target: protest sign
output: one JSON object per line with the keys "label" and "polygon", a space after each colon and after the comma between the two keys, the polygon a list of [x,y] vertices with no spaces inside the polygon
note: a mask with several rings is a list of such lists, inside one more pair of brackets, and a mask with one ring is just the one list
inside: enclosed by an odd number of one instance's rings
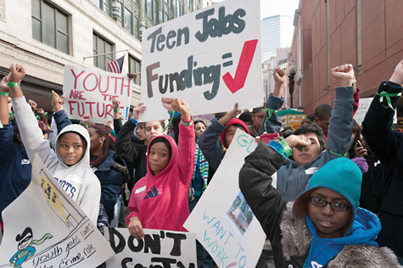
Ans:
{"label": "protest sign", "polygon": [[197,267],[196,258],[196,243],[194,233],[177,232],[158,230],[144,229],[145,237],[139,240],[131,236],[127,228],[105,228],[105,237],[110,241],[111,247],[115,250],[116,255],[109,259],[106,264],[108,268],[120,267],[125,268],[133,267],[137,268],[158,267],[166,267],[193,268]]}
{"label": "protest sign", "polygon": [[2,216],[5,230],[0,249],[0,267],[34,267],[41,268],[96,267],[111,257],[114,253],[108,242],[96,227],[72,199],[65,192],[53,177],[49,173],[37,154],[32,165],[32,181],[25,191],[3,211]]}
{"label": "protest sign", "polygon": [[[353,118],[360,126],[364,120],[366,114],[372,102],[373,98],[360,98],[359,101],[359,106]],[[397,115],[395,110],[395,114],[393,119],[393,123],[396,124],[397,122]]]}
{"label": "protest sign", "polygon": [[227,111],[233,108],[237,101],[240,109],[262,106],[263,102],[263,88],[261,64],[260,7],[260,0],[233,0],[217,4],[145,30],[143,34],[142,51],[142,73],[141,100],[147,107],[147,111],[139,116],[141,120],[148,121],[168,118],[168,114],[161,104],[161,97],[182,98],[187,102],[194,115],[206,114]]}
{"label": "protest sign", "polygon": [[[255,267],[258,260],[261,254],[266,236],[259,223],[246,202],[239,188],[238,179],[239,171],[244,163],[244,158],[249,154],[254,151],[257,145],[253,137],[238,129],[225,156],[208,187],[185,223],[184,227],[191,232],[195,232],[198,240],[210,254],[218,266],[222,268],[231,267]],[[219,196],[220,202],[216,202]]]}
{"label": "protest sign", "polygon": [[105,124],[110,120],[114,120],[114,114],[111,100],[118,97],[121,102],[120,107],[120,114],[124,121],[128,118],[130,106],[132,81],[125,75],[101,71],[102,70],[93,70],[75,66],[66,65],[64,71],[63,93],[66,98],[63,107],[65,111],[70,119],[79,119],[84,115],[90,114],[92,118],[91,122],[96,123]]}

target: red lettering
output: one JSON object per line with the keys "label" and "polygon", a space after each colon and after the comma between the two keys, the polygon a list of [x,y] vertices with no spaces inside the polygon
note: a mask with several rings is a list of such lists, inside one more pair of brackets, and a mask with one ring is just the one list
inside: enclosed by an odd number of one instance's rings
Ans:
{"label": "red lettering", "polygon": [[97,108],[97,113],[99,117],[103,117],[103,116],[105,113],[105,104],[104,103],[102,104],[103,108],[103,111],[101,115],[99,112],[99,107],[100,103],[98,103],[96,104]]}
{"label": "red lettering", "polygon": [[[81,118],[85,113],[84,103],[82,103],[82,102],[80,103],[79,102],[77,106],[78,108],[78,114]],[[80,105],[81,104],[82,109],[82,113],[80,113]]]}
{"label": "red lettering", "polygon": [[[86,91],[91,92],[95,90],[97,88],[98,84],[98,77],[93,73],[89,73],[91,74],[88,74],[85,78],[83,82],[83,86]],[[87,80],[90,76],[94,76],[95,78],[96,83],[94,87],[95,88],[89,89],[86,87],[86,82]]]}
{"label": "red lettering", "polygon": [[[126,85],[124,85],[124,80],[126,79],[122,78],[121,93],[122,97],[123,95],[123,88],[126,87],[127,89],[127,96],[131,96],[130,95],[131,86],[130,88],[131,80],[132,79],[128,79],[128,84]],[[116,92],[115,93],[116,95]]]}
{"label": "red lettering", "polygon": [[114,94],[117,94],[117,87],[118,79],[123,79],[120,77],[115,77],[113,76],[110,78],[115,79],[115,80]]}
{"label": "red lettering", "polygon": [[108,92],[109,88],[110,81],[110,77],[108,75],[107,78],[107,86],[106,90],[102,91],[101,84],[102,86],[101,80],[102,82],[102,75],[99,75],[99,87],[98,85],[99,90],[101,93],[105,93]]}
{"label": "red lettering", "polygon": [[72,104],[77,103],[77,101],[68,101],[70,110],[70,114],[71,116],[74,109],[72,106]]}
{"label": "red lettering", "polygon": [[78,98],[82,100],[87,100],[83,97],[82,93],[83,95],[84,91],[80,91],[78,92],[79,94]]}
{"label": "red lettering", "polygon": [[89,108],[91,117],[93,117],[92,106],[93,104],[94,106],[96,102],[86,102],[86,104],[89,104]]}
{"label": "red lettering", "polygon": [[82,71],[77,75],[75,73],[73,69],[71,69],[71,71],[75,79],[74,85],[74,89],[78,88],[77,87],[77,78],[80,76],[84,73],[84,70]]}
{"label": "red lettering", "polygon": [[113,109],[113,106],[111,104],[107,104],[106,109],[105,117],[106,119],[107,115],[110,115],[113,119],[114,117],[111,113]]}
{"label": "red lettering", "polygon": [[76,91],[72,90],[71,89],[70,96],[69,98],[71,99],[74,99],[74,92]]}

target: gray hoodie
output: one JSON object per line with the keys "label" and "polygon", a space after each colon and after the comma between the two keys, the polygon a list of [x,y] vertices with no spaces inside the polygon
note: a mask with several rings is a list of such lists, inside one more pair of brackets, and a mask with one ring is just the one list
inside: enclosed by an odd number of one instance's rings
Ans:
{"label": "gray hoodie", "polygon": [[[45,165],[49,171],[55,178],[70,197],[75,201],[94,224],[96,224],[99,210],[99,206],[101,194],[101,188],[99,180],[90,168],[89,161],[90,156],[89,152],[90,142],[90,138],[87,130],[83,127],[79,125],[71,125],[64,128],[59,134],[56,140],[55,153],[50,147],[48,141],[43,138],[42,132],[38,127],[37,120],[25,98],[21,97],[12,100],[16,119],[20,132],[23,143],[31,163],[36,153],[40,156]],[[81,160],[74,165],[68,166],[64,163],[59,153],[59,136],[67,132],[73,132],[79,134],[85,139],[87,144],[84,155]]]}

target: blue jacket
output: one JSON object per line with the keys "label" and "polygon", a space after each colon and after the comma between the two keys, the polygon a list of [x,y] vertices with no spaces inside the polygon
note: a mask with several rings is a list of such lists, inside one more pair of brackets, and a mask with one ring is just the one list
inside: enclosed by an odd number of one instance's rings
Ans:
{"label": "blue jacket", "polygon": [[98,178],[101,184],[102,195],[101,198],[101,202],[104,206],[110,222],[113,218],[114,206],[116,203],[121,192],[124,179],[121,171],[116,169],[118,165],[120,169],[124,167],[116,161],[120,161],[119,157],[114,151],[110,150],[110,153],[103,163],[100,164],[99,167],[93,167],[94,173]]}
{"label": "blue jacket", "polygon": [[32,168],[26,152],[20,144],[13,142],[13,135],[14,133],[12,124],[7,124],[2,128],[0,128],[0,221],[2,221],[1,215],[2,211],[22,193],[31,182],[31,172]]}
{"label": "blue jacket", "polygon": [[[291,159],[287,159],[287,165],[281,167],[277,173],[277,188],[281,195],[287,202],[294,201],[298,194],[304,191],[311,176],[320,168],[328,162],[339,157],[343,156],[348,153],[352,143],[352,129],[353,109],[354,101],[353,97],[354,91],[353,87],[336,87],[336,98],[334,102],[334,107],[332,111],[332,116],[330,120],[327,144],[328,148],[323,151],[308,163],[303,166]],[[281,126],[277,113],[273,112],[270,119],[265,121],[266,125],[265,127],[268,133],[273,133],[279,130]],[[268,108],[275,110],[282,106],[282,100],[274,95],[270,95],[268,102]]]}

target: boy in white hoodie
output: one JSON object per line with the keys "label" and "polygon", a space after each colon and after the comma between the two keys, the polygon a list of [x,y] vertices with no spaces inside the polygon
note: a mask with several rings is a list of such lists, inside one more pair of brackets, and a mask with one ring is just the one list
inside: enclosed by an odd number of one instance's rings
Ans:
{"label": "boy in white hoodie", "polygon": [[88,132],[84,127],[77,125],[71,125],[63,129],[59,134],[56,141],[55,152],[49,147],[49,142],[43,138],[42,131],[38,128],[37,121],[19,86],[19,82],[26,75],[23,66],[11,64],[10,68],[10,72],[7,77],[7,84],[13,104],[15,116],[26,151],[31,162],[36,153],[40,156],[46,167],[59,183],[66,192],[80,207],[94,224],[96,224],[99,210],[101,191],[100,182],[90,168],[89,161],[89,150],[90,140]]}

